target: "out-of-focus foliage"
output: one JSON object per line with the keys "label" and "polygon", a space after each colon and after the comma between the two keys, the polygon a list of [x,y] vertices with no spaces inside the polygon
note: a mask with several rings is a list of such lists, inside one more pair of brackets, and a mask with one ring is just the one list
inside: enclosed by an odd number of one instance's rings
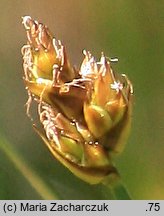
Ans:
{"label": "out-of-focus foliage", "polygon": [[[50,188],[57,190],[62,199],[106,199],[110,198],[110,194],[106,194],[103,186],[91,186],[83,182],[75,177],[61,165],[53,159],[42,142],[32,130],[31,123],[25,114],[25,110],[24,105],[27,98],[22,79],[23,72],[22,65],[22,60],[20,50],[26,39],[23,28],[21,24],[21,16],[28,15],[47,24],[55,36],[61,39],[67,48],[71,62],[75,63],[79,66],[82,56],[82,50],[85,49],[92,51],[93,55],[99,57],[100,52],[103,50],[106,56],[113,57],[117,56],[120,61],[114,68],[118,72],[128,74],[134,85],[134,103],[133,124],[130,138],[123,154],[116,162],[124,181],[126,184],[134,199],[164,199],[164,156],[163,158],[164,147],[163,142],[164,138],[163,131],[164,127],[163,96],[163,60],[164,56],[163,43],[163,15],[164,3],[161,1],[145,0],[133,1],[129,0],[125,1],[119,0],[114,1],[106,0],[75,1],[77,0],[32,1],[2,0],[0,3],[0,24],[1,28],[0,39],[0,126],[0,131],[20,154],[28,164],[42,179],[46,181]],[[4,152],[0,151],[0,199],[40,199],[40,197],[22,175],[14,166],[10,160]]]}

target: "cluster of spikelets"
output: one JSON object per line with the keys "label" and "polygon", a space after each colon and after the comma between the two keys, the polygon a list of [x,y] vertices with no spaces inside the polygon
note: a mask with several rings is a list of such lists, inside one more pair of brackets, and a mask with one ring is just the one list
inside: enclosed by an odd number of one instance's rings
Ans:
{"label": "cluster of spikelets", "polygon": [[122,151],[127,138],[131,120],[131,99],[133,91],[132,86],[126,75],[118,75],[112,70],[109,58],[105,57],[102,52],[100,61],[96,62],[95,58],[87,51],[83,50],[84,59],[79,70],[71,66],[66,54],[65,48],[60,41],[52,37],[47,27],[41,23],[33,20],[28,16],[24,16],[23,22],[27,35],[27,45],[23,45],[22,52],[23,56],[24,78],[25,85],[29,96],[28,107],[33,98],[37,104],[40,123],[40,128],[34,128],[41,137],[53,155],[58,160],[77,176],[87,182],[94,184],[101,182],[104,178],[112,173],[117,173],[116,169],[113,165],[112,158],[113,153],[118,153]]}

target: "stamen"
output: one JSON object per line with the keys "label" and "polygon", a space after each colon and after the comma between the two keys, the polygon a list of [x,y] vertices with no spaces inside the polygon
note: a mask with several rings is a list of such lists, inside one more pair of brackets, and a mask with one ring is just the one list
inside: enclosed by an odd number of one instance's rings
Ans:
{"label": "stamen", "polygon": [[111,84],[111,89],[117,90],[116,91],[117,93],[123,89],[123,84],[118,81],[119,82],[114,81],[114,84]]}
{"label": "stamen", "polygon": [[109,61],[113,63],[117,63],[118,62],[118,58],[109,58]]}
{"label": "stamen", "polygon": [[32,23],[33,25],[33,21],[30,16],[25,16],[23,17],[22,18],[22,23],[24,26],[26,30],[30,30],[31,26]]}

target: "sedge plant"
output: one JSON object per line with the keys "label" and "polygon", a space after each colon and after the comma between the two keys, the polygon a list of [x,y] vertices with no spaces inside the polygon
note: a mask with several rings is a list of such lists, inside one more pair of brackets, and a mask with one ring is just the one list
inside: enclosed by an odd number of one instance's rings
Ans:
{"label": "sedge plant", "polygon": [[65,47],[61,42],[52,36],[47,26],[34,20],[26,15],[23,19],[23,24],[25,28],[27,36],[27,44],[23,46],[22,50],[24,74],[23,78],[29,97],[27,104],[27,113],[30,117],[29,107],[34,100],[37,108],[37,113],[39,121],[34,124],[34,129],[44,142],[53,156],[72,172],[77,177],[90,184],[103,184],[112,191],[116,199],[130,199],[128,192],[121,182],[121,178],[117,169],[113,162],[114,156],[123,151],[126,141],[128,137],[131,123],[132,101],[133,90],[131,82],[125,74],[120,75],[112,69],[111,64],[113,60],[101,53],[100,61],[97,62],[90,52],[85,50],[83,51],[84,59],[79,69],[71,66]]}

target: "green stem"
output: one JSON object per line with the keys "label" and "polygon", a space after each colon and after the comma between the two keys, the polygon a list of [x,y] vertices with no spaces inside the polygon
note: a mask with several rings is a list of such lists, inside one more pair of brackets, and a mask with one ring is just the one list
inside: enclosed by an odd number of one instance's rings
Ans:
{"label": "green stem", "polygon": [[131,198],[126,188],[123,183],[119,174],[118,173],[114,173],[114,174],[108,176],[103,183],[106,187],[110,189],[112,193],[116,200],[131,200]]}
{"label": "green stem", "polygon": [[115,196],[117,200],[131,200],[130,196],[127,190],[124,185],[120,182],[119,181],[119,185],[118,183],[114,188],[113,186],[112,191]]}
{"label": "green stem", "polygon": [[24,160],[19,154],[11,145],[5,138],[0,135],[0,149],[2,149],[12,162],[15,166],[21,173],[30,184],[36,191],[39,194],[42,199],[46,199],[53,200],[58,199],[57,195],[53,192],[52,191],[48,186],[24,161]]}

